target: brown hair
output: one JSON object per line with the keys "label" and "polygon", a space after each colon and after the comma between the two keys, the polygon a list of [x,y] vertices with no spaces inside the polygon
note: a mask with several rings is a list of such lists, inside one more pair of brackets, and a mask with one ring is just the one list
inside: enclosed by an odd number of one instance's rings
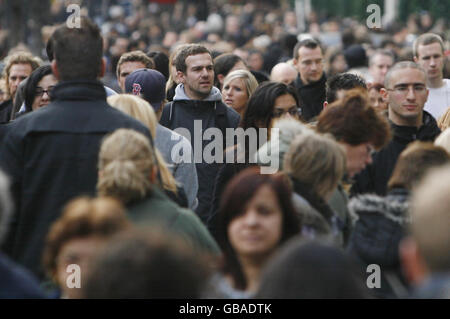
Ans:
{"label": "brown hair", "polygon": [[230,242],[228,234],[228,228],[231,222],[239,215],[245,213],[248,202],[251,200],[261,187],[265,185],[269,186],[276,196],[283,215],[282,228],[282,236],[279,244],[281,245],[300,231],[300,222],[294,209],[291,198],[292,192],[287,177],[282,174],[261,174],[258,167],[249,167],[241,172],[232,179],[226,187],[220,202],[220,206],[217,217],[217,240],[223,252],[223,272],[232,276],[236,289],[245,289],[247,285],[247,281],[244,274],[236,252]]}
{"label": "brown hair", "polygon": [[414,141],[400,154],[391,177],[388,183],[388,188],[391,189],[397,187],[405,188],[411,190],[412,188],[428,171],[431,168],[449,163],[450,157],[446,150],[440,146],[436,146],[431,142]]}
{"label": "brown hair", "polygon": [[301,182],[309,185],[314,192],[324,199],[337,187],[338,183],[342,178],[346,170],[346,157],[344,149],[332,137],[315,133],[306,133],[295,137],[290,146],[284,160],[284,171]]}
{"label": "brown hair", "polygon": [[109,237],[131,226],[126,217],[124,208],[117,200],[105,197],[101,198],[96,198],[80,197],[69,202],[64,208],[61,217],[55,221],[51,227],[46,239],[46,243],[43,255],[43,260],[44,266],[47,272],[51,277],[55,276],[57,269],[57,258],[62,247],[68,242],[76,238],[83,238],[92,236]]}
{"label": "brown hair", "polygon": [[173,63],[178,71],[185,73],[187,72],[186,58],[190,56],[195,55],[207,53],[211,56],[211,54],[209,50],[205,47],[201,45],[196,44],[192,44],[181,48],[181,50],[175,55]]}
{"label": "brown hair", "polygon": [[439,35],[431,33],[426,33],[421,35],[414,41],[413,48],[413,55],[418,58],[418,49],[419,45],[428,45],[434,43],[439,43],[443,52],[445,51],[444,47],[444,43],[442,39]]}
{"label": "brown hair", "polygon": [[331,133],[339,142],[343,142],[354,146],[369,142],[373,144],[376,149],[380,149],[389,142],[391,135],[389,123],[385,117],[377,113],[377,111],[368,104],[367,94],[362,93],[360,89],[352,89],[347,92],[344,98],[333,103],[325,108],[318,117],[317,131],[321,133]]}
{"label": "brown hair", "polygon": [[120,73],[120,68],[123,63],[128,62],[140,62],[145,65],[145,68],[151,69],[155,69],[155,64],[152,58],[148,57],[145,53],[139,50],[135,50],[137,51],[133,51],[125,53],[121,56],[117,64],[116,70],[116,74],[119,79]]}

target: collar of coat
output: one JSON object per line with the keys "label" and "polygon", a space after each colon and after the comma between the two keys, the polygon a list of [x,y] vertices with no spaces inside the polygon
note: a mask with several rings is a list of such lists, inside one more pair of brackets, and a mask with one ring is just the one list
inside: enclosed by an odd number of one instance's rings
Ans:
{"label": "collar of coat", "polygon": [[103,85],[100,81],[94,80],[74,80],[70,81],[63,81],[57,84],[51,93],[51,100],[106,100],[106,93]]}

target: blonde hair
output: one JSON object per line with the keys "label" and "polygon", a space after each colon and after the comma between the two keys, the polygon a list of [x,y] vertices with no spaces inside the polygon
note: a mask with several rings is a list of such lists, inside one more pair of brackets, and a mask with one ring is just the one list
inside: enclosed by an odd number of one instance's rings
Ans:
{"label": "blonde hair", "polygon": [[450,128],[450,107],[448,107],[445,113],[438,119],[437,124],[441,131],[445,131],[449,126]]}
{"label": "blonde hair", "polygon": [[100,196],[110,196],[119,199],[125,204],[145,198],[151,192],[152,184],[150,177],[156,164],[154,161],[153,150],[147,138],[142,134],[130,129],[118,129],[104,139],[99,152],[99,169],[100,173],[97,185],[97,191]]}
{"label": "blonde hair", "polygon": [[443,148],[450,154],[450,128],[446,128],[446,129],[442,131],[442,133],[438,136],[434,142],[435,145],[440,146]]}
{"label": "blonde hair", "polygon": [[[111,95],[107,100],[110,105],[123,112],[140,121],[149,128],[149,129],[154,140],[156,137],[156,131],[157,121],[155,113],[152,106],[145,100],[136,96],[128,94]],[[164,189],[177,193],[177,185],[175,180],[160,152],[155,147],[155,155],[161,175],[162,183]]]}
{"label": "blonde hair", "polygon": [[42,61],[39,57],[33,56],[30,52],[24,51],[18,51],[7,56],[4,60],[5,67],[3,71],[3,76],[5,80],[6,86],[6,92],[9,97],[12,98],[10,90],[9,77],[12,66],[16,64],[29,64],[32,70],[33,71],[39,67],[42,63]]}
{"label": "blonde hair", "polygon": [[235,70],[227,74],[224,80],[223,86],[224,86],[229,82],[235,79],[242,79],[245,84],[246,90],[249,99],[258,86],[258,83],[256,79],[251,72],[250,72],[246,70]]}
{"label": "blonde hair", "polygon": [[449,230],[450,224],[450,197],[448,196],[450,189],[450,164],[446,166],[434,169],[426,175],[424,179],[413,191],[411,208],[411,235],[417,244],[420,254],[423,258],[428,269],[432,272],[437,272],[448,271],[450,264],[450,254],[448,248],[450,244],[450,234]]}
{"label": "blonde hair", "polygon": [[169,58],[169,77],[166,83],[166,89],[165,87],[166,92],[166,96],[168,91],[169,91],[173,84],[177,85],[172,75],[172,66],[174,66],[174,62],[178,54],[185,48],[189,46],[189,44],[179,44],[170,55]]}
{"label": "blonde hair", "polygon": [[329,134],[323,135],[315,133],[307,133],[296,136],[293,140],[285,157],[284,164],[285,172],[302,182],[311,186],[312,190],[325,199],[337,186],[343,176],[346,169],[346,156],[343,147],[338,144]]}

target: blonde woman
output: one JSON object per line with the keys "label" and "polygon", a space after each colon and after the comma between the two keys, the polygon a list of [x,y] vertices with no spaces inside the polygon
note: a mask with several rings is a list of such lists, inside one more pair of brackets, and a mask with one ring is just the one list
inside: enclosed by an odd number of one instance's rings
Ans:
{"label": "blonde woman", "polygon": [[154,187],[157,182],[157,165],[153,148],[145,136],[133,130],[125,129],[118,129],[112,134],[105,138],[101,146],[99,156],[99,176],[97,186],[97,191],[100,196],[108,196],[118,199],[126,206],[130,220],[139,226],[151,226],[166,229],[181,237],[200,251],[217,254],[219,250],[216,243],[200,220],[192,211],[181,208],[170,200],[160,191],[158,187]]}
{"label": "blonde woman", "polygon": [[244,115],[246,109],[247,103],[251,96],[258,86],[258,82],[251,72],[244,70],[236,70],[231,72],[225,77],[222,90],[222,97],[223,101],[227,106],[232,107],[235,111],[239,113],[242,119]]}
{"label": "blonde woman", "polygon": [[[160,169],[162,179],[163,187],[167,195],[176,201],[180,206],[195,209],[197,202],[196,198],[198,187],[198,183],[195,165],[193,162],[187,163],[182,162],[180,154],[176,154],[176,158],[172,157],[171,147],[167,147],[168,144],[183,143],[183,150],[186,147],[191,148],[189,142],[183,137],[163,127],[158,124],[154,110],[148,102],[143,99],[133,95],[127,94],[121,94],[108,97],[108,103],[112,106],[140,121],[148,127],[155,141],[156,151],[155,153]],[[181,186],[177,188],[177,183]],[[171,135],[175,135],[173,139]]]}

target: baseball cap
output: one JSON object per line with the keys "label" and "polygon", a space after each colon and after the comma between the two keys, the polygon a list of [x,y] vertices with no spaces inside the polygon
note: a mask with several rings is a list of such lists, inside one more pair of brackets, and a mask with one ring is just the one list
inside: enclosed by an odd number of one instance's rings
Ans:
{"label": "baseball cap", "polygon": [[139,69],[134,71],[126,77],[125,82],[125,92],[135,95],[140,96],[150,103],[157,112],[160,109],[165,98],[165,87],[166,81],[164,75],[158,71],[153,69]]}

